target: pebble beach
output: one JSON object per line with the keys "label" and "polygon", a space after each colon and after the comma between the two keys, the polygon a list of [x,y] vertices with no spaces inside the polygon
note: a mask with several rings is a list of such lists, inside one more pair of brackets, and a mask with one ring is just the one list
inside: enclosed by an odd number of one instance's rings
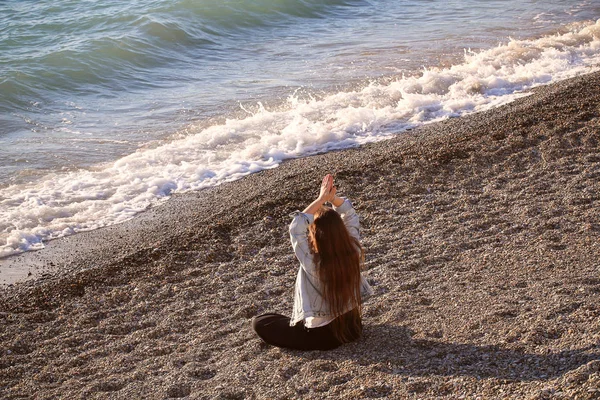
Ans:
{"label": "pebble beach", "polygon": [[[44,249],[0,260],[0,399],[296,399],[368,399],[600,399],[600,181],[600,72],[533,89],[533,94],[497,108],[420,127],[378,143],[284,162],[278,167],[208,189],[178,195],[124,223],[51,241]],[[251,317],[266,312],[291,313],[294,280],[298,266],[291,249],[287,232],[291,211],[302,209],[316,196],[322,176],[334,173],[339,193],[350,198],[362,220],[362,240],[366,253],[366,276],[376,292],[364,305],[364,337],[330,352],[298,352],[266,346],[250,329]]]}

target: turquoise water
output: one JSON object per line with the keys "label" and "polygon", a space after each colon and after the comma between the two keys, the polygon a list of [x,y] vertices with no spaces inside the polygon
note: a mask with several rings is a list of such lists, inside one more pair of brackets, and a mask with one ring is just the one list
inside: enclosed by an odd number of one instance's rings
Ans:
{"label": "turquoise water", "polygon": [[176,191],[198,189],[236,179],[248,173],[277,166],[282,160],[381,139],[410,126],[458,115],[502,103],[526,88],[590,70],[595,64],[600,1],[501,1],[231,0],[102,2],[57,0],[51,1],[5,1],[0,3],[0,255],[8,254],[42,246],[46,239],[122,221]]}

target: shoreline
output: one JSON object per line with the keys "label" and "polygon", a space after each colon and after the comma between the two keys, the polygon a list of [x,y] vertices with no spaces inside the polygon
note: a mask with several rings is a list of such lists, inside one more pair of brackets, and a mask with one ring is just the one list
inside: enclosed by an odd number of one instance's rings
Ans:
{"label": "shoreline", "polygon": [[[284,162],[279,166],[218,187],[178,195],[124,223],[53,240],[43,249],[0,260],[0,272],[14,264],[33,274],[32,279],[0,288],[0,319],[5,328],[2,332],[0,398],[67,396],[71,397],[318,398],[498,397],[539,399],[562,393],[558,398],[592,398],[600,393],[600,307],[596,304],[600,287],[600,223],[597,214],[600,198],[600,71],[534,89],[533,94],[494,109],[420,127],[379,143]],[[297,352],[265,347],[248,326],[250,317],[268,311],[288,313],[297,265],[287,239],[288,214],[307,205],[325,173],[335,173],[340,193],[352,198],[361,220],[368,278],[377,294],[364,305],[365,337],[331,352]]]}

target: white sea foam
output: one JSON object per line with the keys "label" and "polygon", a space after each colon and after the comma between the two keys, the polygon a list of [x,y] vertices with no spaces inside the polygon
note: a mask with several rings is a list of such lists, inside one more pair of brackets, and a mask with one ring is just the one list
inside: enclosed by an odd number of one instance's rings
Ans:
{"label": "white sea foam", "polygon": [[464,62],[445,69],[430,68],[417,75],[399,78],[388,84],[374,83],[359,90],[337,93],[318,99],[304,100],[292,95],[286,107],[276,110],[259,109],[244,119],[230,119],[220,125],[214,125],[181,139],[153,148],[142,149],[111,164],[93,169],[66,173],[53,173],[34,183],[5,187],[0,194],[0,244],[0,257],[41,247],[45,240],[124,221],[150,206],[167,198],[173,193],[199,189],[238,179],[253,172],[275,167],[284,160],[380,140],[407,128],[470,112],[485,110],[524,95],[533,86],[552,82],[597,69],[600,62],[600,21],[576,25],[568,33],[531,40],[512,40],[508,43],[480,53],[466,52]]}

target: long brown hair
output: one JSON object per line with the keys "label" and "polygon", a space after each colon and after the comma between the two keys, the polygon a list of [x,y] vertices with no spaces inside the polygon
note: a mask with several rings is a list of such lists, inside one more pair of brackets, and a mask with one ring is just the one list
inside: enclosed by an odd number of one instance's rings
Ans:
{"label": "long brown hair", "polygon": [[354,340],[362,333],[361,312],[361,267],[363,263],[363,251],[359,241],[350,235],[340,215],[333,209],[326,207],[322,207],[314,214],[314,222],[310,227],[310,238],[319,277],[323,285],[323,298],[328,303],[332,315],[338,317],[348,311],[344,318],[337,318],[331,323],[335,337],[343,343]]}

